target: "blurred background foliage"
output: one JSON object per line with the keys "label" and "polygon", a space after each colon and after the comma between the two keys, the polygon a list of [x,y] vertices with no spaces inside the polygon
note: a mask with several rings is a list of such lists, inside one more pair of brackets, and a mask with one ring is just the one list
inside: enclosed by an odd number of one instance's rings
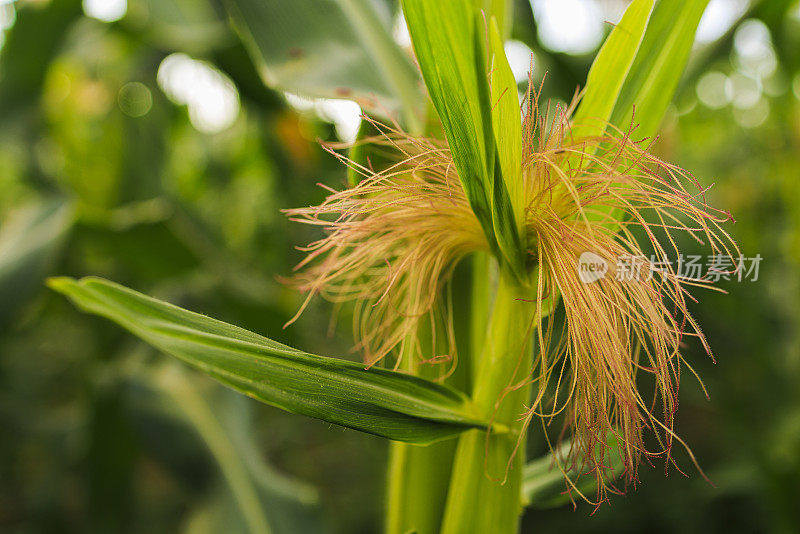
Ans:
{"label": "blurred background foliage", "polygon": [[[203,0],[0,0],[0,459],[0,529],[4,532],[236,532],[256,528],[266,515],[275,532],[376,532],[380,527],[386,445],[380,439],[286,414],[230,393],[199,374],[163,359],[110,323],[82,314],[42,285],[45,275],[98,275],[316,353],[350,358],[347,327],[326,333],[330,307],[316,302],[292,328],[281,329],[300,299],[277,281],[301,257],[293,247],[314,238],[310,230],[286,221],[279,209],[318,202],[325,195],[317,183],[339,186],[346,172],[316,141],[352,140],[358,127],[359,105],[349,100],[307,99],[264,87],[263,68],[248,55],[250,44],[230,28],[222,2]],[[687,375],[677,425],[715,485],[705,482],[680,453],[678,460],[690,478],[662,465],[642,466],[641,484],[596,512],[587,504],[527,512],[538,532],[797,532],[800,527],[800,197],[800,2],[779,0],[711,0],[676,101],[665,119],[657,152],[693,172],[707,186],[712,203],[732,211],[738,222],[731,228],[746,257],[763,256],[758,281],[721,283],[730,294],[703,293],[694,309],[716,352],[716,365],[691,341],[686,349],[712,395],[710,402]],[[565,101],[584,80],[594,52],[628,3],[623,0],[519,0],[507,55],[522,83],[533,52],[535,81],[547,73],[544,96]],[[401,19],[394,15],[396,42],[408,45]],[[379,16],[391,17],[397,6],[379,1]],[[331,59],[343,49],[330,47]]]}

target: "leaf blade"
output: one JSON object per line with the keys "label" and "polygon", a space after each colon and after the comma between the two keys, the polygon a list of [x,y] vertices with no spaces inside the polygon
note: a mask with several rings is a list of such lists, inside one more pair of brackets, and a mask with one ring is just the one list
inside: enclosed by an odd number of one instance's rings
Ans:
{"label": "leaf blade", "polygon": [[496,18],[491,18],[488,30],[489,51],[491,55],[490,88],[491,129],[495,157],[491,191],[493,224],[498,247],[506,259],[509,267],[521,280],[525,278],[525,258],[521,235],[523,230],[525,207],[525,195],[521,173],[522,153],[522,135],[521,112],[518,99],[517,83],[506,57]]}
{"label": "leaf blade", "polygon": [[489,424],[477,419],[467,398],[453,389],[413,376],[377,368],[366,370],[359,364],[305,353],[243,329],[167,304],[100,278],[55,278],[48,281],[50,287],[68,297],[81,309],[108,318],[155,347],[182,360],[226,385],[260,401],[285,410],[395,440],[424,444],[451,437],[469,428],[486,428]]}
{"label": "leaf blade", "polygon": [[522,147],[522,136],[521,113],[518,98],[517,83],[505,54],[503,41],[496,21],[493,17],[489,27],[492,58],[491,81],[492,125],[500,161],[500,167],[517,220],[519,225],[524,209],[524,197],[521,173]]}
{"label": "leaf blade", "polygon": [[655,0],[635,0],[626,10],[622,18],[612,31],[593,62],[588,75],[584,95],[573,119],[575,125],[571,133],[578,139],[593,132],[602,132],[610,119],[621,90],[634,62],[643,39]]}
{"label": "leaf blade", "polygon": [[611,123],[621,128],[630,123],[632,117],[638,124],[637,137],[651,137],[655,135],[665,112],[670,103],[687,63],[698,25],[709,0],[688,0],[684,2],[672,2],[660,0],[654,8],[638,53],[620,93],[611,116]]}

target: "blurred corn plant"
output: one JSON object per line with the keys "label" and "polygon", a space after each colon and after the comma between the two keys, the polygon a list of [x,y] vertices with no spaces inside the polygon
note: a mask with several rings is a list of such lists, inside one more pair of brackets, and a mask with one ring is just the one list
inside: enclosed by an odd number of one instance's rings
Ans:
{"label": "blurred corn plant", "polygon": [[[694,371],[680,353],[686,337],[693,337],[711,355],[709,344],[687,307],[691,286],[709,286],[706,279],[686,279],[667,267],[652,278],[627,280],[616,276],[618,257],[659,257],[678,252],[674,234],[686,233],[714,254],[738,255],[722,226],[731,216],[706,204],[703,186],[688,172],[655,157],[650,148],[685,66],[706,1],[633,0],[595,58],[584,87],[569,105],[550,105],[540,96],[543,80],[532,77],[521,95],[502,46],[514,19],[511,2],[405,0],[401,2],[420,76],[411,57],[390,38],[391,11],[383,3],[362,1],[288,2],[225,0],[220,5],[245,43],[266,85],[306,97],[348,97],[367,111],[358,140],[347,154],[328,147],[349,169],[350,187],[334,190],[318,205],[287,210],[289,218],[323,229],[324,236],[303,248],[307,255],[287,282],[311,298],[321,295],[352,316],[355,348],[363,353],[363,364],[307,353],[243,329],[171,305],[99,278],[52,278],[48,284],[86,311],[111,319],[157,349],[174,356],[224,384],[264,403],[391,440],[385,524],[387,532],[515,532],[524,506],[547,507],[582,498],[598,505],[637,480],[638,463],[661,457],[669,466],[674,442],[686,447],[673,428],[681,369]],[[181,408],[215,454],[249,531],[293,530],[286,517],[261,504],[282,494],[301,495],[300,505],[314,502],[313,491],[282,480],[265,489],[254,483],[246,452],[224,441],[238,434],[226,429],[183,372],[166,369],[139,379]],[[579,278],[579,260],[586,253],[610,266],[608,276],[589,284]],[[526,464],[528,439],[548,444],[551,453]],[[63,207],[30,223],[67,218]],[[31,246],[49,250],[58,245],[57,234]],[[646,376],[650,393],[639,392]],[[292,16],[305,8],[309,17]],[[657,267],[645,260],[643,270]]]}

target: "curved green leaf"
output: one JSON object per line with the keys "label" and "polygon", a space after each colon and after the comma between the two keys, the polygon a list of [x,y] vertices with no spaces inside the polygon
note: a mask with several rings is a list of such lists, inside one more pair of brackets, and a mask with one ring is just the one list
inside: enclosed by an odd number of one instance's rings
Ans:
{"label": "curved green leaf", "polygon": [[634,0],[626,10],[622,18],[609,35],[591,66],[587,79],[584,95],[574,117],[573,135],[577,138],[602,132],[610,119],[621,90],[627,78],[639,50],[655,0]]}
{"label": "curved green leaf", "polygon": [[492,18],[489,24],[489,51],[491,56],[490,89],[491,121],[494,138],[494,148],[495,164],[492,180],[492,210],[494,231],[499,248],[514,271],[524,278],[525,257],[520,232],[523,224],[525,211],[525,196],[521,172],[522,150],[522,138],[521,115],[516,82],[505,54],[496,19]]}
{"label": "curved green leaf", "polygon": [[490,243],[494,241],[489,196],[490,173],[493,162],[493,144],[486,75],[484,46],[479,34],[473,5],[466,0],[442,2],[428,2],[424,0],[404,0],[402,4],[415,52],[429,95],[440,118],[459,177],[471,206],[484,228]]}
{"label": "curved green leaf", "polygon": [[110,319],[155,347],[184,361],[226,385],[258,400],[282,409],[391,439],[423,444],[454,436],[469,428],[486,428],[488,424],[475,416],[470,401],[462,394],[450,388],[413,376],[378,368],[366,369],[356,363],[308,354],[248,331],[146,296],[108,281],[96,278],[55,278],[48,281],[51,288],[67,296],[81,309]]}
{"label": "curved green leaf", "polygon": [[492,123],[503,178],[506,184],[516,217],[520,223],[524,215],[524,203],[525,197],[521,172],[522,150],[522,136],[521,113],[518,95],[517,83],[505,54],[503,41],[496,19],[491,19],[489,27],[490,45],[492,58],[491,67],[491,89]]}
{"label": "curved green leaf", "polygon": [[577,137],[598,133],[609,123],[618,128],[627,129],[632,120],[639,125],[634,133],[637,138],[654,136],[672,97],[685,68],[699,22],[709,0],[688,0],[683,2],[660,0],[654,4],[654,0],[635,0],[627,9],[620,23],[615,27],[601,49],[591,67],[582,101],[575,115],[573,134]]}
{"label": "curved green leaf", "polygon": [[638,126],[635,137],[649,137],[654,136],[671,101],[687,63],[698,25],[709,0],[688,0],[681,2],[660,0],[654,9],[635,60],[620,92],[611,119],[611,124],[624,128],[631,122],[631,115]]}
{"label": "curved green leaf", "polygon": [[[602,134],[608,124],[625,132],[634,127],[632,136],[637,139],[653,137],[673,96],[685,68],[701,16],[709,0],[688,0],[684,2],[659,0],[653,8],[654,0],[635,0],[627,9],[622,19],[609,36],[591,67],[584,96],[573,120],[572,136],[577,137]],[[616,210],[610,219],[617,219],[622,215]],[[592,217],[606,217],[594,213]]]}

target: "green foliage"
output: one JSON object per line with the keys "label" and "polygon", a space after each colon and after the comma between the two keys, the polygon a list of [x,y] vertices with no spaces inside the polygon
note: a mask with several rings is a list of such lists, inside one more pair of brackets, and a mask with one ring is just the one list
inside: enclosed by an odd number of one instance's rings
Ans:
{"label": "green foliage", "polygon": [[[582,498],[574,490],[580,491],[587,498],[595,498],[593,493],[597,488],[597,482],[594,473],[588,473],[581,472],[581,459],[577,459],[575,464],[559,468],[554,459],[554,455],[563,463],[572,443],[565,441],[554,453],[550,453],[530,462],[523,467],[522,497],[527,506],[538,509],[545,509],[560,506],[572,500]],[[618,442],[614,436],[608,436],[608,457],[610,461],[605,474],[611,479],[622,473],[624,466],[620,459],[620,452]],[[569,486],[565,480],[565,473],[575,485],[574,488]]]}
{"label": "green foliage", "polygon": [[693,0],[684,2],[660,1],[653,7],[653,0],[636,0],[629,7],[620,23],[615,27],[593,63],[589,73],[584,96],[573,121],[579,126],[572,132],[578,137],[609,125],[627,131],[632,121],[638,125],[634,135],[637,139],[654,135],[672,98],[685,68],[696,30],[708,0]]}
{"label": "green foliage", "polygon": [[53,263],[74,221],[72,207],[60,200],[51,200],[30,207],[11,221],[7,221],[0,230],[0,303],[0,325],[12,318],[19,308],[27,302],[41,287],[46,271]]}
{"label": "green foliage", "polygon": [[134,372],[129,378],[138,388],[136,393],[141,396],[151,396],[153,408],[162,418],[172,414],[191,427],[206,446],[216,462],[225,481],[227,491],[220,491],[196,511],[188,521],[190,534],[213,533],[228,529],[256,534],[279,533],[291,534],[299,530],[325,532],[319,516],[317,491],[306,484],[283,476],[265,463],[253,446],[251,413],[243,397],[223,389],[205,388],[189,373],[172,361]]}
{"label": "green foliage", "polygon": [[659,1],[654,9],[654,0],[637,0],[629,6],[620,22],[613,30],[595,59],[589,72],[584,96],[573,120],[575,124],[572,134],[577,138],[587,135],[598,135],[608,127],[631,134],[636,139],[652,137],[660,124],[682,76],[700,19],[708,0],[695,0],[684,2]]}
{"label": "green foliage", "polygon": [[572,131],[573,135],[578,138],[604,130],[610,120],[622,88],[627,79],[643,38],[655,0],[634,0],[607,39],[595,58],[589,71],[582,99],[573,119],[575,125]]}
{"label": "green foliage", "polygon": [[524,216],[524,186],[521,174],[522,152],[522,131],[520,105],[519,106],[517,84],[505,54],[503,41],[496,20],[492,19],[489,29],[491,60],[490,81],[493,131],[499,154],[500,167],[517,221],[520,226]]}
{"label": "green foliage", "polygon": [[[343,11],[362,2],[251,2],[260,22],[231,15],[238,33],[231,32],[222,3],[190,0],[129,0],[127,16],[111,25],[82,16],[80,0],[13,3],[17,21],[4,18],[0,49],[0,322],[0,502],[0,529],[7,531],[99,531],[246,532],[257,512],[243,504],[254,491],[272,532],[321,532],[311,488],[286,483],[276,469],[311,482],[319,491],[322,517],[334,532],[377,532],[380,526],[384,441],[360,432],[342,432],[311,420],[268,409],[156,354],[144,344],[95,317],[76,313],[61,297],[40,289],[44,275],[100,275],[257,331],[318,354],[345,353],[348,336],[323,336],[328,308],[314,303],[295,328],[279,329],[298,301],[271,276],[288,272],[297,258],[291,247],[309,237],[281,218],[277,209],[319,202],[315,181],[334,186],[342,182],[342,167],[314,146],[315,138],[332,139],[330,125],[293,112],[258,78],[274,64],[282,78],[276,88],[314,96],[378,96],[392,110],[416,109],[402,121],[407,130],[426,105],[414,67],[389,38],[390,2],[370,2],[365,9],[381,23],[363,24]],[[753,18],[767,27],[779,65],[757,82],[768,113],[762,125],[744,128],[738,118],[753,111],[737,105],[711,109],[696,98],[696,79],[712,69],[735,82],[742,74],[734,41],[738,20],[719,41],[693,49],[691,67],[672,95],[702,3],[635,0],[594,63],[578,116],[602,118],[625,130],[635,103],[638,138],[653,134],[670,98],[680,109],[660,132],[664,156],[693,172],[718,204],[736,215],[735,235],[746,255],[765,255],[760,282],[725,285],[731,295],[702,294],[694,312],[715,349],[716,366],[687,339],[687,357],[710,389],[713,405],[689,381],[681,391],[681,431],[715,486],[695,475],[663,477],[663,466],[641,467],[642,485],[590,515],[587,506],[542,509],[566,501],[564,481],[534,432],[527,451],[543,458],[528,465],[523,485],[534,499],[520,527],[523,532],[644,531],[656,524],[664,531],[797,531],[800,430],[797,393],[800,248],[795,116],[799,18],[793,15],[794,0],[752,2],[743,19]],[[592,58],[548,50],[535,34],[542,22],[533,18],[526,2],[519,2],[512,25],[510,1],[470,0],[487,14],[474,27],[490,29],[487,61],[472,66],[489,79],[492,126],[500,176],[515,199],[503,148],[514,137],[495,118],[514,99],[498,98],[497,40],[491,19],[497,17],[500,36],[525,42],[536,54],[535,82],[547,71],[543,98],[567,99],[584,80]],[[160,60],[171,52],[183,52],[225,71],[238,90],[242,107],[239,121],[226,132],[209,136],[193,129],[185,108],[171,104],[155,80]],[[475,293],[467,313],[469,349],[484,345],[494,273],[485,256],[473,270]],[[144,117],[124,116],[117,102],[120,87],[131,80],[147,86],[154,105]],[[291,51],[294,41],[312,43],[306,63],[268,54]],[[402,444],[410,456],[424,456],[433,448]],[[459,344],[460,364],[477,365],[463,345]],[[483,458],[484,433],[476,431],[476,457]],[[493,188],[485,186],[485,212],[491,214]],[[269,15],[272,8],[291,15],[279,20]],[[158,411],[141,405],[158,396]],[[240,424],[243,411],[254,417],[252,424]],[[141,375],[129,377],[128,366],[140,367]],[[678,450],[676,461],[683,469],[688,463]],[[432,112],[430,130],[441,136]],[[367,153],[369,162],[380,165],[377,154]],[[445,455],[436,468],[449,470]]]}
{"label": "green foliage", "polygon": [[2,74],[0,81],[0,114],[5,120],[29,109],[36,103],[36,99],[41,93],[47,67],[57,53],[64,40],[68,28],[80,16],[80,2],[76,0],[55,0],[37,10],[28,10],[18,16],[18,29],[9,36],[0,53],[0,70]]}
{"label": "green foliage", "polygon": [[692,0],[681,2],[661,0],[654,8],[643,39],[625,82],[619,93],[610,122],[623,130],[632,120],[638,124],[635,137],[650,137],[655,135],[684,71],[700,19],[709,0]]}
{"label": "green foliage", "polygon": [[454,390],[413,376],[377,368],[367,370],[355,363],[308,354],[242,329],[159,301],[101,279],[88,278],[78,281],[66,278],[55,278],[48,281],[51,287],[67,296],[84,310],[107,317],[157,348],[182,360],[227,385],[258,400],[282,409],[399,441],[423,444],[454,436],[467,429],[486,428],[487,424],[476,417],[468,399]]}
{"label": "green foliage", "polygon": [[364,108],[379,115],[398,114],[411,131],[419,131],[421,123],[423,99],[418,89],[418,78],[410,60],[395,44],[391,36],[391,12],[387,2],[362,0],[221,0],[257,64],[264,80],[271,87],[310,97],[347,98],[355,100]]}
{"label": "green foliage", "polygon": [[136,2],[129,2],[126,22],[146,35],[148,39],[168,49],[177,49],[193,54],[207,53],[223,46],[230,46],[235,40],[221,11],[217,9],[213,0],[140,0]]}
{"label": "green foliage", "polygon": [[[486,40],[482,18],[471,2],[464,0],[431,3],[420,0],[404,0],[403,7],[416,56],[431,99],[441,121],[459,177],[471,206],[484,231],[491,246],[511,271],[520,277],[524,277],[523,251],[512,200],[503,173],[502,164],[514,159],[500,152],[506,148],[497,146],[494,135],[491,98],[488,80]],[[504,72],[507,65],[504,54],[494,53],[494,68]],[[498,120],[505,119],[506,113],[497,115]],[[500,123],[497,130],[505,130],[505,125]]]}
{"label": "green foliage", "polygon": [[431,3],[420,0],[405,0],[402,4],[417,59],[430,97],[441,121],[460,179],[472,208],[485,230],[490,242],[494,242],[488,185],[490,181],[494,155],[485,68],[485,55],[472,6],[467,0]]}

